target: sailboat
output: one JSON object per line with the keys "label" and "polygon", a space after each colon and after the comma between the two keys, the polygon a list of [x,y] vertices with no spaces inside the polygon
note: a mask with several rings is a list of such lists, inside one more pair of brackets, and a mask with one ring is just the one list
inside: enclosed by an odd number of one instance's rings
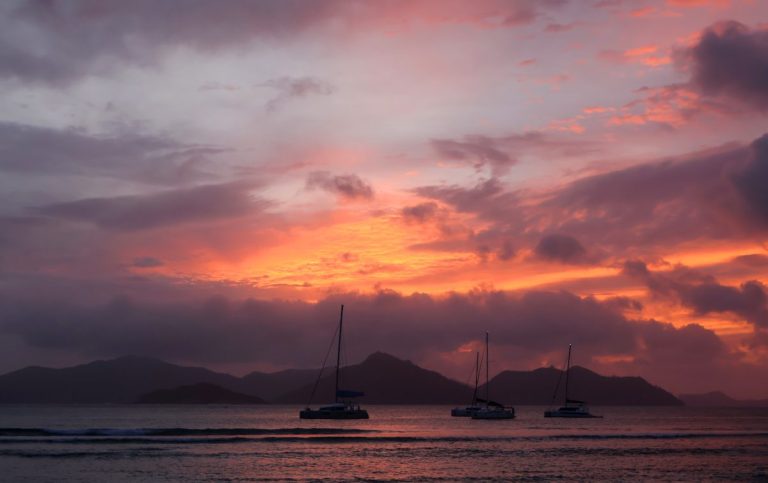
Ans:
{"label": "sailboat", "polygon": [[478,402],[477,396],[480,370],[480,363],[479,352],[476,352],[476,362],[474,374],[475,376],[475,385],[471,403],[469,406],[452,408],[451,412],[451,416],[456,417],[470,417],[475,412],[483,408]]}
{"label": "sailboat", "polygon": [[[574,418],[602,418],[602,416],[591,415],[585,402],[572,399],[569,399],[568,394],[570,365],[572,346],[569,344],[568,356],[565,374],[565,389],[564,404],[559,408],[546,410],[543,417]],[[559,385],[559,379],[555,391],[555,396]]]}
{"label": "sailboat", "polygon": [[[339,385],[340,377],[340,365],[344,306],[341,305],[338,333],[336,369],[335,376],[335,402],[327,405],[321,406],[317,409],[311,409],[309,406],[299,412],[300,419],[368,419],[369,416],[367,411],[351,401],[352,398],[364,396],[363,392],[350,390],[340,389]],[[310,403],[322,375],[322,367],[321,371],[310,398]]]}
{"label": "sailboat", "polygon": [[486,331],[486,372],[485,399],[480,401],[485,402],[485,406],[471,414],[471,419],[481,419],[485,420],[496,419],[513,419],[515,416],[514,408],[509,407],[505,407],[501,404],[490,400],[489,395],[489,365],[490,361],[489,344],[489,335]]}

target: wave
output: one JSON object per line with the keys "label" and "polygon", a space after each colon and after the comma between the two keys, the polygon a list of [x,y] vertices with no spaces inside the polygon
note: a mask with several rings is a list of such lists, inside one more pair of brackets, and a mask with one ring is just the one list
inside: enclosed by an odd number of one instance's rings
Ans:
{"label": "wave", "polygon": [[180,436],[245,436],[268,435],[336,435],[374,433],[379,431],[364,429],[330,428],[298,428],[291,428],[103,428],[69,429],[29,428],[0,428],[0,437],[59,437],[63,436],[78,437],[91,437],[95,436],[106,437],[137,436],[167,437]]}
{"label": "wave", "polygon": [[[353,435],[344,433],[363,433],[376,431],[325,428],[231,429],[194,429],[178,428],[143,430],[73,430],[37,430],[46,434],[31,434],[29,429],[6,428],[0,431],[0,443],[25,444],[95,444],[102,445],[143,444],[147,445],[192,444],[293,443],[328,444],[365,443],[376,444],[399,443],[430,443],[434,444],[500,442],[530,442],[594,440],[651,440],[741,438],[768,438],[768,433],[764,432],[680,433],[608,434],[582,434],[494,437],[468,436],[421,436]],[[1,433],[9,429],[20,431],[11,436]]]}

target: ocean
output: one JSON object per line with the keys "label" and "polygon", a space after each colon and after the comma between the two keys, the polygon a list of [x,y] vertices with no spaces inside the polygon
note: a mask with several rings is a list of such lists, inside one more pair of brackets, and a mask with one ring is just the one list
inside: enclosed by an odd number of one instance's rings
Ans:
{"label": "ocean", "polygon": [[518,407],[515,420],[483,421],[451,417],[447,406],[368,406],[370,421],[310,421],[297,419],[299,407],[280,406],[6,405],[0,407],[0,481],[449,481],[563,480],[655,480],[670,481],[737,480],[768,481],[768,408],[715,409],[682,407],[592,407],[592,413],[604,415],[603,419],[543,419],[544,407]]}

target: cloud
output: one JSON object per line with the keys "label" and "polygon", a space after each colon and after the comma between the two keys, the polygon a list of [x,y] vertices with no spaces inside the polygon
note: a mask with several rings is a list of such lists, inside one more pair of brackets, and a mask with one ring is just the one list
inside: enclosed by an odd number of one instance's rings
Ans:
{"label": "cloud", "polygon": [[470,3],[435,0],[398,0],[387,2],[349,2],[342,0],[315,1],[311,0],[233,0],[223,3],[213,0],[188,1],[182,9],[171,2],[158,2],[150,0],[91,2],[87,0],[75,0],[67,3],[33,0],[26,2],[5,2],[0,8],[0,77],[50,84],[61,84],[75,81],[90,73],[104,73],[122,63],[144,66],[158,63],[165,52],[175,47],[185,47],[208,53],[229,49],[242,49],[256,42],[267,42],[277,39],[295,39],[307,32],[320,30],[330,33],[347,34],[357,32],[382,31],[390,32],[406,23],[415,26],[426,24],[465,24],[491,28],[505,28],[528,24],[540,15],[540,11],[565,5],[565,0],[480,0]]}
{"label": "cloud", "polygon": [[654,295],[670,298],[691,309],[698,315],[704,315],[712,313],[733,313],[755,326],[756,330],[768,328],[768,296],[765,285],[758,281],[753,280],[742,283],[739,287],[722,285],[712,277],[681,267],[665,273],[651,272],[642,261],[630,261],[625,263],[623,273],[632,277],[643,281]]}
{"label": "cloud", "polygon": [[450,351],[490,330],[497,344],[528,348],[538,353],[561,350],[570,341],[581,346],[582,354],[631,353],[637,348],[638,326],[625,318],[611,306],[563,292],[532,292],[521,294],[498,292],[477,292],[465,295],[453,294],[447,298],[434,298],[425,294],[404,295],[387,289],[371,295],[347,293],[330,296],[316,303],[275,301],[238,300],[216,297],[201,301],[148,304],[120,296],[105,304],[88,306],[73,302],[41,301],[37,304],[4,305],[3,330],[22,335],[32,346],[76,349],[97,354],[140,353],[183,357],[206,361],[230,357],[252,361],[272,359],[317,363],[302,357],[303,353],[322,353],[316,341],[328,339],[320,336],[335,323],[339,303],[346,303],[351,336],[359,343],[356,349],[361,356],[376,350],[388,350],[410,358],[428,350]]}
{"label": "cloud", "polygon": [[[546,191],[534,192],[511,190],[497,177],[483,180],[472,186],[448,185],[423,186],[412,190],[415,195],[447,205],[446,218],[450,218],[450,210],[471,215],[484,227],[479,231],[465,229],[463,246],[453,233],[417,248],[448,246],[454,251],[462,246],[471,253],[478,244],[488,247],[500,247],[505,240],[515,240],[517,249],[526,247],[554,260],[559,252],[556,248],[548,249],[548,243],[558,246],[553,239],[543,238],[553,234],[567,234],[592,251],[579,263],[594,263],[612,258],[618,260],[641,256],[652,256],[669,246],[692,240],[740,240],[765,233],[766,203],[762,183],[765,160],[763,137],[749,145],[729,144],[720,147],[670,158],[657,159],[624,168],[583,177]],[[582,253],[576,244],[563,241],[563,245],[571,246],[572,262]],[[567,261],[567,254],[558,259]],[[472,220],[464,224],[473,227]]]}
{"label": "cloud", "polygon": [[70,175],[107,177],[161,185],[171,185],[188,183],[211,177],[204,169],[210,164],[210,158],[226,151],[222,148],[204,145],[183,144],[166,137],[141,135],[129,132],[99,136],[87,134],[73,129],[55,129],[5,122],[0,122],[0,171],[30,175]]}
{"label": "cloud", "polygon": [[642,97],[624,105],[610,118],[609,125],[613,126],[654,124],[670,130],[683,127],[702,115],[708,114],[733,115],[738,111],[733,106],[719,100],[703,96],[686,84],[673,84],[655,88],[645,87],[636,90]]}
{"label": "cloud", "polygon": [[[613,248],[644,247],[648,248],[697,238],[734,239],[760,231],[743,207],[744,197],[734,182],[733,177],[755,153],[755,145],[747,147],[728,145],[720,148],[658,161],[646,163],[579,179],[554,192],[552,196],[539,206],[543,216],[560,220],[559,229],[591,238],[596,233]],[[632,226],[631,234],[625,230]]]}
{"label": "cloud", "polygon": [[[116,297],[106,303],[86,304],[74,299],[31,298],[10,302],[6,295],[0,304],[0,332],[20,337],[28,346],[88,357],[111,357],[126,354],[137,354],[198,363],[258,363],[294,367],[316,367],[326,348],[317,341],[327,341],[337,322],[339,304],[344,302],[351,363],[378,349],[417,361],[436,363],[430,356],[457,357],[458,348],[479,342],[485,330],[491,332],[496,349],[498,369],[539,367],[543,361],[561,360],[563,348],[572,343],[578,350],[578,363],[610,372],[641,374],[653,381],[662,378],[674,388],[688,384],[686,367],[711,373],[708,384],[719,384],[727,378],[715,379],[714,370],[726,364],[740,364],[738,354],[731,353],[714,333],[694,323],[680,328],[658,321],[634,320],[625,317],[619,304],[565,292],[535,291],[520,293],[477,290],[469,293],[437,297],[417,293],[406,295],[387,289],[372,294],[342,293],[327,296],[316,303],[294,301],[238,299],[223,296],[176,301],[169,299],[152,303],[129,297]],[[604,362],[612,359],[637,361],[629,368]],[[733,383],[739,367],[728,373]]]}
{"label": "cloud", "polygon": [[337,195],[348,200],[360,199],[369,200],[374,198],[374,191],[370,184],[364,181],[358,176],[353,174],[345,175],[336,175],[323,171],[317,171],[309,174],[306,181],[306,187],[309,189],[320,189]]}
{"label": "cloud", "polygon": [[585,249],[578,240],[571,236],[560,234],[552,234],[542,237],[536,246],[534,252],[537,256],[546,260],[572,264],[576,264],[585,262],[587,258],[587,253]]}
{"label": "cloud", "polygon": [[141,257],[135,258],[132,262],[132,266],[138,268],[153,268],[163,266],[164,264],[162,261],[156,258],[148,256]]}
{"label": "cloud", "polygon": [[517,163],[519,157],[526,154],[535,153],[542,155],[565,157],[578,156],[599,152],[599,145],[592,141],[577,139],[567,135],[558,135],[536,131],[528,131],[521,133],[515,133],[504,136],[494,137],[479,135],[468,135],[458,140],[454,139],[432,139],[431,145],[437,155],[445,159],[470,163],[477,171],[488,166],[493,176],[500,176],[506,173],[510,167]]}
{"label": "cloud", "polygon": [[703,30],[693,45],[676,49],[672,58],[658,53],[658,47],[654,45],[624,51],[602,50],[597,57],[610,62],[619,63],[638,61],[652,67],[664,65],[674,60],[678,68],[691,77],[685,82],[654,87],[643,87],[637,91],[641,97],[623,106],[611,119],[609,124],[614,126],[654,124],[670,129],[680,128],[700,116],[707,114],[734,116],[749,110],[765,111],[768,107],[768,28],[751,29],[735,20],[717,23]]}
{"label": "cloud", "polygon": [[747,164],[744,169],[735,175],[733,181],[738,191],[758,220],[765,225],[768,224],[768,189],[766,189],[766,180],[768,180],[768,133],[753,142],[750,147],[750,156]]}
{"label": "cloud", "polygon": [[698,42],[689,48],[678,53],[680,65],[691,73],[690,84],[707,96],[726,97],[740,101],[746,106],[762,110],[768,109],[768,28],[752,29],[738,22],[728,21],[714,24],[703,31]]}
{"label": "cloud", "polygon": [[438,211],[438,207],[437,203],[431,202],[425,202],[416,205],[404,207],[401,211],[403,218],[407,221],[419,223],[423,223],[432,219],[435,217]]}
{"label": "cloud", "polygon": [[261,85],[269,87],[278,91],[278,95],[267,102],[266,107],[267,111],[275,111],[283,104],[289,100],[295,98],[301,98],[313,95],[329,95],[333,93],[334,89],[332,85],[325,81],[309,77],[291,78],[293,77],[283,77],[269,80]]}
{"label": "cloud", "polygon": [[165,227],[182,223],[207,222],[255,214],[266,208],[271,203],[251,195],[252,184],[240,182],[236,182],[165,191],[147,195],[135,195],[106,198],[90,198],[42,206],[32,209],[36,214],[64,220],[84,222],[91,223],[105,229],[130,231]]}
{"label": "cloud", "polygon": [[510,220],[516,212],[515,208],[519,203],[518,195],[506,191],[503,184],[496,177],[478,182],[475,186],[468,188],[456,185],[426,186],[413,189],[414,193],[425,198],[441,201],[459,212],[474,213],[483,218],[493,220]]}
{"label": "cloud", "polygon": [[466,136],[463,141],[456,141],[448,139],[436,139],[431,141],[431,144],[438,156],[450,160],[466,161],[471,162],[476,170],[480,170],[486,165],[490,165],[493,173],[496,175],[502,174],[508,170],[517,161],[498,148],[494,139],[482,136]]}
{"label": "cloud", "polygon": [[758,254],[750,254],[738,256],[733,259],[734,262],[744,265],[748,267],[768,267],[768,255]]}
{"label": "cloud", "polygon": [[502,261],[506,261],[510,260],[514,258],[516,254],[516,250],[514,242],[511,240],[503,240],[499,249],[496,255],[498,259]]}

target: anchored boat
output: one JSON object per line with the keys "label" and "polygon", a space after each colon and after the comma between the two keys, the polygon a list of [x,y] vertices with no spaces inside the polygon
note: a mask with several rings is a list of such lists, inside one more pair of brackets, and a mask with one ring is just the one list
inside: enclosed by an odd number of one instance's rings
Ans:
{"label": "anchored boat", "polygon": [[[568,398],[568,394],[570,365],[572,347],[569,343],[569,347],[565,375],[565,393],[563,406],[556,409],[550,409],[544,412],[544,417],[573,418],[603,418],[600,416],[591,414],[585,402]],[[559,388],[559,378],[553,397],[553,402]]]}
{"label": "anchored boat", "polygon": [[368,412],[360,407],[360,405],[352,402],[353,398],[364,396],[364,393],[359,391],[340,389],[339,385],[341,368],[340,363],[342,339],[344,306],[341,304],[340,316],[338,330],[337,353],[335,380],[335,402],[327,405],[321,406],[317,409],[310,408],[312,398],[322,376],[322,372],[326,362],[324,361],[317,381],[310,397],[310,405],[299,412],[300,419],[369,419]]}
{"label": "anchored boat", "polygon": [[471,413],[471,418],[479,420],[504,419],[513,419],[515,416],[514,408],[510,407],[506,407],[499,403],[490,400],[489,395],[489,365],[490,361],[489,346],[489,336],[487,331],[486,333],[486,350],[485,354],[486,364],[486,373],[485,400],[479,400],[485,403],[480,409]]}

